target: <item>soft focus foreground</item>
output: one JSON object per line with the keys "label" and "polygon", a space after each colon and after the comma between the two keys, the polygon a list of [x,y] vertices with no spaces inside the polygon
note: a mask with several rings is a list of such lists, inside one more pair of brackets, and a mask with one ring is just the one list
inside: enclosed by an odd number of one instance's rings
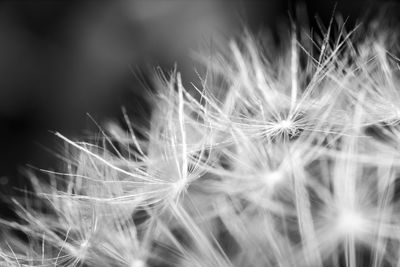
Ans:
{"label": "soft focus foreground", "polygon": [[0,221],[8,230],[3,232],[0,256],[2,266],[239,266],[400,266],[400,214],[397,188],[399,171],[400,119],[399,65],[392,49],[393,35],[372,33],[361,40],[351,41],[355,33],[346,31],[342,22],[332,23],[319,37],[294,27],[285,47],[273,50],[273,42],[267,38],[263,41],[245,33],[242,39],[230,43],[229,52],[203,56],[207,71],[199,75],[200,85],[185,90],[179,71],[175,70],[169,74],[158,73],[158,91],[151,98],[152,113],[148,127],[138,127],[123,111],[124,125],[111,124],[89,143],[70,140],[60,133],[54,133],[68,145],[65,170],[58,172],[39,170],[40,175],[50,174],[50,184],[43,183],[32,174],[34,194],[26,193],[26,200],[14,200],[20,218],[20,222]]}

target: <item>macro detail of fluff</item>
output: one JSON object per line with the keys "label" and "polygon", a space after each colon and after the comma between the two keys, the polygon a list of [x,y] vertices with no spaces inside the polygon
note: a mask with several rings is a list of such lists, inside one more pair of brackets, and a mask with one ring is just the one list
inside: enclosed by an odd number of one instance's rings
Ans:
{"label": "macro detail of fluff", "polygon": [[0,266],[202,266],[206,267],[251,266],[310,267],[317,266],[400,266],[400,205],[397,185],[400,172],[400,113],[399,66],[392,42],[394,35],[365,30],[365,37],[354,40],[359,27],[347,33],[343,23],[331,23],[321,36],[293,26],[290,36],[282,49],[275,49],[272,43],[245,32],[242,39],[230,42],[229,51],[203,58],[208,71],[199,76],[200,83],[185,89],[178,70],[157,76],[158,91],[151,98],[152,111],[148,127],[138,127],[123,111],[124,127],[112,123],[92,142],[78,142],[56,133],[72,152],[66,156],[64,171],[39,170],[39,175],[50,175],[50,183],[45,183],[32,174],[33,193],[28,191],[24,200],[13,200],[19,219],[15,221],[0,219],[3,228],[0,255]]}

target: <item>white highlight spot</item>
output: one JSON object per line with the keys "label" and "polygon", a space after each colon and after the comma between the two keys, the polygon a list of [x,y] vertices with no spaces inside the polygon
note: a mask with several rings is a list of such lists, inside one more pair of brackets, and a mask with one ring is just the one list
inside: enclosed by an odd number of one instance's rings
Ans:
{"label": "white highlight spot", "polygon": [[272,171],[274,172],[267,173],[265,179],[265,183],[266,183],[268,187],[273,187],[278,183],[283,180],[283,174],[279,171]]}
{"label": "white highlight spot", "polygon": [[179,179],[172,184],[174,195],[179,195],[187,189],[188,184],[186,180],[186,179]]}
{"label": "white highlight spot", "polygon": [[89,245],[89,241],[88,240],[84,240],[80,245],[80,249],[82,250],[86,249]]}
{"label": "white highlight spot", "polygon": [[297,127],[295,123],[291,120],[287,119],[282,119],[284,120],[277,121],[273,126],[273,130],[275,135],[288,134],[295,134],[297,130]]}
{"label": "white highlight spot", "polygon": [[145,265],[144,261],[140,260],[141,259],[136,259],[132,261],[130,265],[130,267],[145,267]]}
{"label": "white highlight spot", "polygon": [[285,130],[291,129],[293,126],[293,122],[289,120],[283,120],[277,123],[277,127]]}
{"label": "white highlight spot", "polygon": [[365,221],[361,214],[357,212],[350,210],[343,210],[339,215],[338,221],[337,222],[337,226],[340,233],[345,234],[355,234],[361,232],[365,226]]}

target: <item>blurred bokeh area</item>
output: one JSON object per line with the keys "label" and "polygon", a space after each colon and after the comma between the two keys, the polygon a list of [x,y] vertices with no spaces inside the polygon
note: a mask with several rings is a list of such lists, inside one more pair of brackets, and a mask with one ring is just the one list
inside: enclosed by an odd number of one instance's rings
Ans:
{"label": "blurred bokeh area", "polygon": [[[122,104],[133,113],[140,109],[146,109],[142,100],[144,87],[143,80],[150,79],[155,65],[167,71],[173,68],[176,62],[187,84],[196,77],[194,69],[199,63],[190,55],[200,46],[222,36],[226,38],[240,34],[245,25],[255,32],[268,28],[277,30],[280,23],[288,20],[289,14],[297,5],[297,1],[272,0],[268,1],[188,0],[158,0],[68,1],[32,0],[28,1],[0,1],[0,184],[2,196],[8,195],[13,186],[23,186],[20,177],[24,175],[22,169],[28,164],[41,168],[55,169],[57,162],[52,151],[59,151],[62,142],[49,131],[57,131],[72,138],[82,135],[92,122],[88,119],[87,112],[99,123],[120,117]],[[351,23],[355,23],[358,17],[363,16],[370,5],[380,5],[382,1],[345,1],[312,0],[303,2],[311,22],[317,13],[324,24],[328,22],[337,1],[336,11],[342,13],[343,17],[350,17]],[[384,1],[386,5],[398,6],[394,1]]]}

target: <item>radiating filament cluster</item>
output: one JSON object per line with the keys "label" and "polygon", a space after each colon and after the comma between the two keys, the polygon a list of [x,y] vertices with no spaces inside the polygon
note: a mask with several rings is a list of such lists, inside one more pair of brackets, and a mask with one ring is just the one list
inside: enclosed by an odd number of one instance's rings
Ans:
{"label": "radiating filament cluster", "polygon": [[[190,85],[190,90],[184,87],[178,70],[156,76],[157,91],[153,92],[151,117],[147,126],[129,120],[124,108],[125,124],[110,124],[100,137],[89,143],[72,140],[59,133],[55,134],[69,147],[64,171],[37,170],[30,175],[33,191],[23,198],[12,201],[19,218],[15,221],[1,219],[3,237],[0,242],[0,266],[122,266],[133,267],[156,266],[190,266],[217,267],[246,266],[313,267],[400,266],[400,204],[396,185],[400,172],[400,125],[393,118],[400,106],[400,67],[393,54],[389,34],[380,38],[364,29],[366,38],[353,39],[354,31],[347,32],[342,24],[332,24],[316,39],[304,29],[301,38],[292,35],[281,53],[249,34],[229,45],[230,54],[206,55],[207,73],[199,74],[201,86]],[[50,175],[51,183],[44,183],[39,176]]]}

